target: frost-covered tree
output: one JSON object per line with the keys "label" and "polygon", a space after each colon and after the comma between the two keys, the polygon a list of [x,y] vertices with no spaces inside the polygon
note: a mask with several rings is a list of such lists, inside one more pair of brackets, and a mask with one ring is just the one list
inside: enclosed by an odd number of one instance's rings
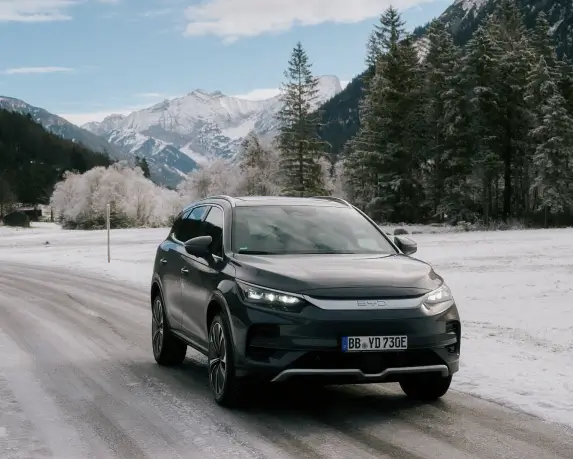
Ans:
{"label": "frost-covered tree", "polygon": [[280,154],[280,159],[283,193],[287,195],[298,196],[310,196],[324,193],[320,160],[323,156],[326,145],[318,136],[318,114],[315,109],[315,103],[318,93],[318,79],[313,76],[308,56],[299,41],[293,50],[287,69],[284,74],[287,81],[282,84],[280,98],[282,106],[277,116],[280,131],[276,141],[277,148]]}
{"label": "frost-covered tree", "polygon": [[241,174],[237,191],[241,195],[276,195],[280,193],[280,188],[277,184],[279,180],[278,170],[279,171],[278,157],[275,152],[262,146],[258,137],[254,133],[250,133],[243,142],[238,157],[238,163]]}
{"label": "frost-covered tree", "polygon": [[67,228],[94,229],[105,227],[106,206],[110,204],[112,212],[111,224],[112,228],[139,226],[157,227],[168,224],[171,218],[180,211],[182,203],[178,193],[156,185],[145,177],[139,168],[134,169],[118,163],[108,167],[96,167],[82,174],[71,172],[65,174],[63,180],[57,183],[50,200],[51,207],[60,215],[62,225]]}
{"label": "frost-covered tree", "polygon": [[178,185],[177,190],[186,201],[192,201],[205,198],[205,197],[224,194],[229,195],[235,195],[241,180],[240,170],[231,166],[228,162],[221,158],[217,158],[201,167],[201,168],[188,174],[187,178]]}

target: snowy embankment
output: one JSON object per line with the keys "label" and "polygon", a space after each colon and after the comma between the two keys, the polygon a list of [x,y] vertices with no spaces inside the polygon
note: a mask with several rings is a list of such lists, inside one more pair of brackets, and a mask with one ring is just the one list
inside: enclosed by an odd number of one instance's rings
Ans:
{"label": "snowy embankment", "polygon": [[[453,387],[458,390],[492,400],[573,427],[573,229],[553,230],[417,234],[412,237],[420,244],[417,257],[431,263],[446,279],[456,297],[463,320],[462,369],[455,377]],[[5,260],[70,268],[122,280],[148,289],[156,246],[167,234],[169,229],[112,230],[111,264],[107,264],[106,231],[62,231],[50,224],[36,224],[33,229],[17,230],[0,227],[0,261]]]}

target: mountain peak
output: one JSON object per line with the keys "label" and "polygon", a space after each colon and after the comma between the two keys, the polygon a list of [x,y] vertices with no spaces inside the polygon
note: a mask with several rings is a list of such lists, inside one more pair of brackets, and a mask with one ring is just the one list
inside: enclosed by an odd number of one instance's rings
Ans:
{"label": "mountain peak", "polygon": [[[108,117],[101,123],[90,123],[83,126],[91,131],[104,137],[128,156],[145,156],[156,169],[162,164],[176,174],[169,180],[175,180],[178,174],[188,174],[191,163],[195,166],[215,158],[231,159],[239,149],[242,141],[250,132],[254,132],[266,141],[276,137],[277,129],[276,115],[281,107],[280,99],[276,96],[261,100],[250,100],[229,96],[218,90],[212,91],[196,89],[183,96],[164,101],[142,110],[133,112],[127,116],[115,115]],[[313,104],[315,109],[342,90],[340,80],[334,75],[318,76],[318,94]]]}

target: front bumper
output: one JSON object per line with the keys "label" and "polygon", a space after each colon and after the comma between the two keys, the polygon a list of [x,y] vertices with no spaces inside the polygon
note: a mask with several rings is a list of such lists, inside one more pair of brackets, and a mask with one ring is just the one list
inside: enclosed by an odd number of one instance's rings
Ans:
{"label": "front bumper", "polygon": [[[364,310],[346,310],[324,309],[311,304],[298,314],[274,311],[263,306],[254,306],[243,303],[237,295],[229,299],[236,354],[235,360],[238,376],[254,375],[276,382],[280,382],[292,379],[311,379],[333,384],[383,382],[398,382],[402,375],[425,372],[437,372],[447,377],[459,370],[461,331],[460,318],[455,304],[435,315],[423,308]],[[342,352],[342,336],[391,336],[406,335],[408,339],[408,349],[395,351]]]}

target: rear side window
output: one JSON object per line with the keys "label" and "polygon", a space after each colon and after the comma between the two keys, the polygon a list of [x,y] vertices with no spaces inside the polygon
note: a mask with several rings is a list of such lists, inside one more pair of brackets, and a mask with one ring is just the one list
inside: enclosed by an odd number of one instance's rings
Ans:
{"label": "rear side window", "polygon": [[193,238],[201,235],[201,220],[207,208],[206,206],[202,206],[193,209],[192,211],[186,213],[182,218],[179,224],[175,223],[175,228],[174,233],[176,238],[180,241],[185,242]]}
{"label": "rear side window", "polygon": [[211,245],[211,254],[221,257],[223,256],[223,232],[224,216],[223,212],[220,208],[213,206],[207,216],[203,223],[203,235],[207,235],[212,237],[213,241]]}

